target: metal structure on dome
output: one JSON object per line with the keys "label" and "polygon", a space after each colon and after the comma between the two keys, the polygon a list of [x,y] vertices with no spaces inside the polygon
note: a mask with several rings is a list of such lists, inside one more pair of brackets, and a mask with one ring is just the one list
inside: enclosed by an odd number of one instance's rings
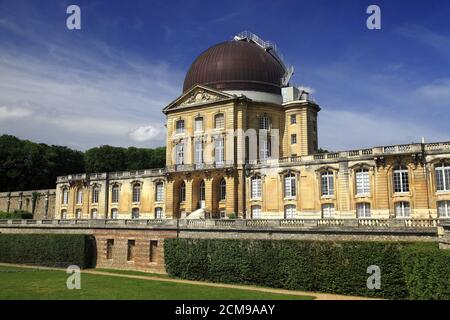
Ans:
{"label": "metal structure on dome", "polygon": [[290,79],[294,73],[294,67],[286,64],[283,60],[282,55],[278,52],[276,44],[272,42],[263,40],[255,34],[249,31],[244,31],[237,34],[234,38],[234,40],[239,41],[243,40],[255,43],[269,53],[281,64],[285,71],[285,73],[282,79],[282,86],[288,86]]}

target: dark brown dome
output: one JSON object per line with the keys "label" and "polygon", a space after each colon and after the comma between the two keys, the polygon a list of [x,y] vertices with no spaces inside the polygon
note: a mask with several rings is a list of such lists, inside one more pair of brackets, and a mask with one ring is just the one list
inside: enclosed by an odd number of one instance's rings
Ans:
{"label": "dark brown dome", "polygon": [[183,89],[184,92],[198,84],[225,91],[230,90],[241,90],[258,91],[281,94],[282,77],[284,76],[285,71],[283,67],[277,59],[264,49],[253,42],[232,40],[218,44],[208,49],[198,56],[191,66],[185,78]]}

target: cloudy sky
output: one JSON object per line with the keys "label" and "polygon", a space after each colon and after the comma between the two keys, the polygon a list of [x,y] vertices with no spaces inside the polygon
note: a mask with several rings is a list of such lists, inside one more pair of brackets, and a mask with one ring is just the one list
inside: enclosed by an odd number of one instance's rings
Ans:
{"label": "cloudy sky", "polygon": [[[160,110],[180,94],[185,73],[196,56],[211,45],[230,39],[240,31],[249,30],[276,43],[286,60],[297,68],[292,83],[313,89],[315,99],[322,107],[319,117],[319,145],[330,150],[341,150],[418,141],[423,137],[428,141],[450,141],[450,2],[446,0],[413,1],[315,0],[275,1],[269,0],[247,1],[164,1],[133,0],[127,1],[62,1],[0,0],[0,134],[12,134],[22,138],[44,143],[66,145],[81,150],[104,144],[120,146],[162,146],[165,138],[164,117]],[[66,9],[71,3],[81,6],[81,30],[71,31],[66,28]],[[375,3],[381,7],[381,30],[366,29],[367,6]]]}

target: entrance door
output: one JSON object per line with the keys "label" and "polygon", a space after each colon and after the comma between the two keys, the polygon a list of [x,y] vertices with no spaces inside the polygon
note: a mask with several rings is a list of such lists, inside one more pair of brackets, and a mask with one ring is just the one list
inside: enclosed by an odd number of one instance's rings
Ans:
{"label": "entrance door", "polygon": [[205,208],[205,183],[203,180],[200,184],[199,194],[200,208]]}

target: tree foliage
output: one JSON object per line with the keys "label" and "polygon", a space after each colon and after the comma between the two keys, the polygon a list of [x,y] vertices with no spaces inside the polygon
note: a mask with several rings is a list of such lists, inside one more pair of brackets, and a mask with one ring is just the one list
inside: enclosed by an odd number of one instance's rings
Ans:
{"label": "tree foliage", "polygon": [[109,172],[155,168],[165,167],[165,148],[161,147],[153,149],[132,147],[126,148],[107,146],[102,146],[90,149],[85,152],[74,150],[64,146],[40,144],[26,140],[22,140],[10,135],[1,135],[0,140],[0,192],[26,190],[50,189],[55,187],[56,178],[63,175],[86,172],[90,173],[99,172]]}

